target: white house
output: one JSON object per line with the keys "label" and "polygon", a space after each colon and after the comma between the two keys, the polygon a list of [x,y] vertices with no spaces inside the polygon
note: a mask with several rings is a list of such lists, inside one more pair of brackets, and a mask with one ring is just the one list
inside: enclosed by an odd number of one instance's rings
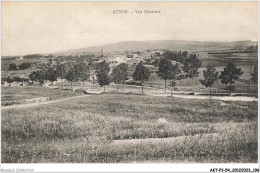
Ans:
{"label": "white house", "polygon": [[23,59],[22,55],[21,57],[16,58],[16,60],[23,60]]}

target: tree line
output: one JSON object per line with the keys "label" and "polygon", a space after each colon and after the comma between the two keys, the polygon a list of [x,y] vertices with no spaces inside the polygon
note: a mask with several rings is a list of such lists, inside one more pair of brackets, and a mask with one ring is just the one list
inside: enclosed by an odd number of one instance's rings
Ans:
{"label": "tree line", "polygon": [[[192,78],[193,94],[195,94],[195,86],[194,82],[195,78],[199,76],[199,70],[198,70],[201,66],[202,65],[201,61],[197,58],[196,54],[192,54],[188,57],[186,57],[182,65],[182,67],[181,68],[177,62],[174,66],[172,63],[171,59],[166,57],[165,58],[160,60],[159,65],[159,69],[157,73],[157,74],[161,79],[165,80],[165,92],[166,94],[167,80],[172,80],[172,84],[170,85],[173,86],[177,84],[173,80],[180,80],[186,78]],[[229,85],[230,95],[232,94],[232,90],[234,89],[235,81],[238,80],[243,73],[243,72],[240,67],[239,69],[236,64],[232,62],[229,62],[223,70],[220,74],[220,76],[218,72],[216,72],[216,68],[211,64],[208,64],[206,68],[207,69],[203,71],[203,79],[200,80],[200,83],[210,90],[210,98],[211,96],[211,87],[213,87],[214,83],[220,79],[222,84]],[[258,67],[259,66],[255,65],[252,73],[249,80],[254,82],[257,83],[258,79]],[[184,75],[179,75],[182,70],[186,74]]]}
{"label": "tree line", "polygon": [[[113,82],[117,85],[117,91],[119,87],[119,83],[123,85],[123,91],[124,87],[125,81],[129,79],[129,69],[128,64],[122,63],[114,67],[111,73],[109,63],[104,60],[96,64],[87,64],[83,62],[78,62],[68,70],[64,64],[57,65],[56,68],[51,67],[46,70],[34,71],[29,76],[30,80],[35,81],[42,83],[46,80],[53,82],[57,80],[57,78],[65,79],[70,82],[72,88],[73,82],[82,81],[84,86],[84,82],[88,80],[92,75],[94,83],[94,75],[96,75],[99,85],[105,89],[106,89],[106,86]],[[167,81],[170,80],[171,82],[171,88],[175,86],[177,80],[181,80],[185,78],[189,78],[192,80],[193,94],[195,94],[195,78],[199,76],[199,69],[202,64],[201,62],[195,54],[186,55],[185,51],[185,60],[181,63],[178,62],[174,64],[170,55],[168,54],[160,59],[158,71],[156,71],[157,76],[161,79],[165,81],[165,94],[167,90]],[[210,90],[210,97],[211,95],[211,88],[218,79],[220,79],[222,84],[229,85],[230,95],[235,83],[243,73],[233,62],[229,62],[220,74],[220,76],[216,69],[213,65],[209,64],[203,72],[203,79],[200,80],[200,83]],[[135,67],[135,69],[132,75],[133,80],[140,82],[142,87],[142,94],[144,91],[144,83],[149,80],[151,72],[149,68],[144,65],[143,61],[140,61]],[[258,73],[256,64],[249,80],[257,82],[258,78],[257,73]]]}
{"label": "tree line", "polygon": [[28,62],[28,63],[25,62],[17,66],[15,63],[11,63],[8,68],[10,70],[19,70],[17,69],[21,70],[25,70],[31,67],[31,63]]}

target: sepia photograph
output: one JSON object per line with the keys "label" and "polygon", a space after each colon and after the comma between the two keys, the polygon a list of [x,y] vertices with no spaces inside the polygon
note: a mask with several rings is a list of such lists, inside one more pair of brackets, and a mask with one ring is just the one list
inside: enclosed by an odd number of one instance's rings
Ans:
{"label": "sepia photograph", "polygon": [[[26,163],[41,164],[100,164],[104,163],[139,164],[193,164],[195,170],[196,164],[237,163],[258,164],[258,19],[258,1],[189,2],[171,1],[121,2],[117,1],[105,2],[91,1],[73,2],[69,1],[49,2],[31,1],[27,2],[11,1],[1,1],[1,163],[7,166],[0,171],[13,172],[35,172],[35,170],[17,170],[8,169],[8,164]],[[241,172],[241,170],[215,167],[208,172]],[[246,172],[259,172],[259,167],[245,167],[239,168]]]}

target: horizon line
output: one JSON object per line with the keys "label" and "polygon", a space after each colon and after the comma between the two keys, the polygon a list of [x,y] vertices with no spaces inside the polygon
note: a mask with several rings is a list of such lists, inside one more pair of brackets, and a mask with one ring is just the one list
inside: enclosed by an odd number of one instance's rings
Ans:
{"label": "horizon line", "polygon": [[[179,41],[196,42],[205,42],[214,43],[212,42],[217,43],[222,43],[239,42],[246,41],[257,42],[258,44],[258,40],[255,41],[255,40],[246,39],[246,40],[227,41],[207,41],[203,40],[205,41],[188,40],[146,40],[138,41],[134,40],[130,41],[123,41],[107,43],[107,44],[93,46],[85,47],[78,48],[61,51],[58,51],[50,53],[51,52],[47,53],[35,53],[19,55],[1,55],[1,57],[13,57],[22,56],[38,54],[48,54],[46,55],[56,54],[64,52],[76,50],[81,49],[93,48],[98,47],[107,46],[107,45],[123,43],[128,42],[148,42],[165,41]],[[1,50],[2,52],[2,49]]]}

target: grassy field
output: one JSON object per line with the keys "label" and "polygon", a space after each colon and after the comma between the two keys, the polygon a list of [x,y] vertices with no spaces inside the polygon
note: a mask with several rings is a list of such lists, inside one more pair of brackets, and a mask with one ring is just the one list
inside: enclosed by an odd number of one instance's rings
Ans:
{"label": "grassy field", "polygon": [[[153,97],[127,93],[123,94],[109,93],[89,97],[48,105],[20,109],[6,110],[2,110],[2,122],[1,126],[2,138],[2,148],[1,155],[3,163],[24,163],[28,162],[41,163],[61,163],[75,162],[79,163],[94,162],[102,163],[121,162],[125,163],[140,162],[177,162],[181,163],[186,162],[214,163],[245,162],[256,163],[258,157],[257,153],[258,149],[257,133],[257,102],[222,102],[211,100],[191,100],[166,97]],[[170,137],[176,137],[169,143],[162,142],[152,143],[129,143],[128,139],[161,138],[167,138]],[[125,143],[119,144],[115,142],[120,139]]]}
{"label": "grassy field", "polygon": [[20,87],[22,86],[18,87],[2,87],[1,90],[1,100],[3,101],[16,100],[20,100],[33,98],[42,97],[47,97],[52,100],[52,99],[56,99],[61,98],[74,96],[82,94],[81,92],[74,92],[71,90],[64,90],[54,89],[46,87],[40,86],[26,86]]}

